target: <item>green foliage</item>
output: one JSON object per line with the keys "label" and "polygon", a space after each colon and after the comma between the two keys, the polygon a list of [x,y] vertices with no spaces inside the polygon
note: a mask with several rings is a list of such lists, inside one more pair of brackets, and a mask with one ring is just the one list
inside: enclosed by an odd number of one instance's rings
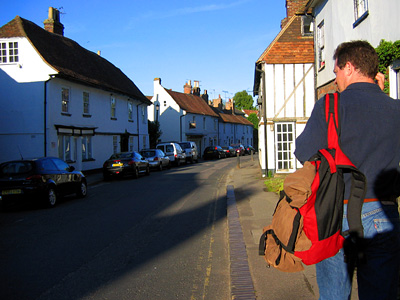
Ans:
{"label": "green foliage", "polygon": [[235,107],[238,109],[244,109],[251,110],[256,108],[253,105],[253,97],[250,95],[244,90],[240,92],[238,92],[234,95],[233,99],[235,103]]}
{"label": "green foliage", "polygon": [[247,119],[251,122],[253,123],[255,129],[258,129],[259,120],[256,113],[251,113],[248,117]]}
{"label": "green foliage", "polygon": [[160,129],[160,123],[157,121],[148,121],[148,128],[150,144],[150,148],[155,148],[160,137],[161,137],[162,133],[162,132]]}
{"label": "green foliage", "polygon": [[267,177],[269,178],[265,180],[264,183],[266,187],[269,192],[273,192],[277,194],[279,194],[280,191],[284,189],[283,188],[284,177]]}
{"label": "green foliage", "polygon": [[385,74],[385,86],[384,91],[385,93],[389,93],[389,87],[387,69],[395,60],[400,59],[400,40],[393,42],[387,41],[383,39],[382,39],[380,43],[376,49],[375,49],[378,55],[379,59],[379,72]]}

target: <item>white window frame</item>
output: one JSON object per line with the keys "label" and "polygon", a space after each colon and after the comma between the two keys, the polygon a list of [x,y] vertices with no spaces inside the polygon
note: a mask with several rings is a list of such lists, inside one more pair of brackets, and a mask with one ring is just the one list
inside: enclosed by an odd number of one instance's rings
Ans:
{"label": "white window frame", "polygon": [[324,21],[323,21],[318,25],[317,30],[317,52],[318,66],[318,70],[320,70],[324,68],[325,66],[325,30]]}
{"label": "white window frame", "polygon": [[118,136],[112,136],[113,150],[114,155],[115,153],[119,152],[118,149],[119,151],[118,146]]}
{"label": "white window frame", "polygon": [[113,96],[111,96],[110,101],[110,117],[113,119],[117,118],[116,117],[116,98]]}
{"label": "white window frame", "polygon": [[83,91],[82,95],[83,107],[83,114],[85,115],[89,115],[90,113],[90,96],[89,92]]}
{"label": "white window frame", "polygon": [[0,64],[15,64],[19,63],[19,59],[18,42],[14,41],[2,41],[4,42],[0,42]]}
{"label": "white window frame", "polygon": [[92,148],[92,136],[85,135],[87,136],[82,136],[82,161],[86,160],[90,160],[93,159]]}
{"label": "white window frame", "polygon": [[61,111],[63,113],[69,113],[70,107],[70,94],[71,96],[70,88],[66,87],[62,87],[61,90],[61,106],[62,104]]}
{"label": "white window frame", "polygon": [[128,119],[129,121],[133,121],[133,103],[132,101],[128,101],[127,105],[128,109]]}
{"label": "white window frame", "polygon": [[58,146],[59,158],[67,162],[68,163],[75,162],[77,158],[77,138],[69,134],[59,134],[58,137]]}
{"label": "white window frame", "polygon": [[295,146],[295,122],[278,122],[274,124],[275,140],[275,168],[277,173],[290,173],[295,171],[296,161],[294,154]]}
{"label": "white window frame", "polygon": [[359,24],[367,17],[369,13],[368,8],[368,0],[354,0],[354,13],[355,21],[353,24],[353,28],[357,26]]}

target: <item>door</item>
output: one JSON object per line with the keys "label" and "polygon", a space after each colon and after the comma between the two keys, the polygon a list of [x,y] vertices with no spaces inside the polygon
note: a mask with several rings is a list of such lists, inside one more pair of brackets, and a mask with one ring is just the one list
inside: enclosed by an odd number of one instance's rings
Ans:
{"label": "door", "polygon": [[277,173],[290,173],[295,171],[295,158],[294,154],[295,142],[294,122],[280,122],[275,124],[275,160],[276,164],[275,168]]}

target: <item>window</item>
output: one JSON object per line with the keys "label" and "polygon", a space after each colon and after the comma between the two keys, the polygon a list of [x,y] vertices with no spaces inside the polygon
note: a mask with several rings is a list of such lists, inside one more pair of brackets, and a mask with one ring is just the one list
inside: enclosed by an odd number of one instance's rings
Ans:
{"label": "window", "polygon": [[70,93],[69,89],[67,88],[62,88],[62,112],[64,113],[68,113],[69,111]]}
{"label": "window", "polygon": [[83,113],[85,114],[89,114],[89,93],[87,92],[83,92]]}
{"label": "window", "polygon": [[63,159],[63,160],[68,162],[72,161],[72,148],[73,150],[72,142],[73,140],[71,135],[59,135],[58,138],[58,144],[59,158]]}
{"label": "window", "polygon": [[312,36],[313,34],[313,19],[311,15],[304,15],[303,17],[302,15],[301,21],[302,35],[305,36]]}
{"label": "window", "polygon": [[147,110],[145,106],[141,106],[142,112],[142,123],[145,124],[147,123],[146,110]]}
{"label": "window", "polygon": [[133,142],[133,136],[130,136],[129,139],[129,151],[132,152],[133,152],[133,145],[134,147]]}
{"label": "window", "polygon": [[206,117],[203,117],[203,129],[206,129]]}
{"label": "window", "polygon": [[0,63],[15,63],[19,62],[18,49],[18,42],[3,42],[1,43],[0,44]]}
{"label": "window", "polygon": [[318,25],[317,32],[317,37],[318,65],[319,70],[323,68],[325,65],[325,46],[324,27],[324,21],[323,21]]}
{"label": "window", "polygon": [[214,120],[214,130],[217,130],[217,120]]}
{"label": "window", "polygon": [[116,118],[116,101],[115,97],[111,96],[110,104],[111,106],[111,118],[114,118],[112,119]]}
{"label": "window", "polygon": [[82,160],[89,160],[93,158],[92,155],[92,145],[91,136],[82,136]]}
{"label": "window", "polygon": [[277,172],[287,172],[294,171],[295,165],[295,158],[293,153],[294,149],[294,123],[275,123],[275,129],[276,151],[275,150],[276,158],[276,166]]}
{"label": "window", "polygon": [[113,136],[113,153],[117,153],[118,151],[118,138],[117,136]]}
{"label": "window", "polygon": [[132,101],[128,101],[128,120],[131,121],[133,120],[133,105]]}
{"label": "window", "polygon": [[354,0],[354,9],[355,23],[353,24],[353,28],[355,27],[363,20],[368,16],[368,0]]}

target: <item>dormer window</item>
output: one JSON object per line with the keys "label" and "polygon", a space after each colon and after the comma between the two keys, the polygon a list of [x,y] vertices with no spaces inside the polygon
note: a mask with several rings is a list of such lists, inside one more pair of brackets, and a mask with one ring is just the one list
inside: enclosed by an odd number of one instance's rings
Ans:
{"label": "dormer window", "polygon": [[312,36],[313,34],[313,19],[311,15],[304,15],[301,17],[302,31],[302,35],[305,36]]}
{"label": "dormer window", "polygon": [[0,42],[0,62],[1,64],[12,63],[17,63],[19,62],[18,49],[18,42]]}

